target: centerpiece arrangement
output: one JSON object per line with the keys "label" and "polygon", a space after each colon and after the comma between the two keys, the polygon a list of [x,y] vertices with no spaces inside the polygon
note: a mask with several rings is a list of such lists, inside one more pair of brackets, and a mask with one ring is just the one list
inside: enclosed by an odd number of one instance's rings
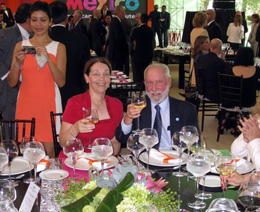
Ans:
{"label": "centerpiece arrangement", "polygon": [[124,163],[122,164],[117,164],[113,170],[103,173],[101,177],[96,169],[90,169],[89,172],[90,181],[86,182],[83,180],[76,182],[70,179],[65,180],[65,192],[62,191],[56,198],[61,207],[62,212],[128,212],[135,210],[140,205],[153,205],[161,212],[176,211],[181,203],[179,200],[176,200],[176,193],[169,190],[165,191],[161,189],[168,183],[162,178],[156,181],[150,176],[146,177],[142,174],[138,173],[137,167],[131,164]]}

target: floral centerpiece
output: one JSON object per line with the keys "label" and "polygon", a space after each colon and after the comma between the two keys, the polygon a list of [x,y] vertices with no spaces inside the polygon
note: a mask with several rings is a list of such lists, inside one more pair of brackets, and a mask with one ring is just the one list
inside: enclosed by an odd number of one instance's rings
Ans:
{"label": "floral centerpiece", "polygon": [[165,212],[177,210],[180,201],[175,199],[176,193],[169,190],[163,192],[162,188],[168,183],[162,178],[156,181],[149,176],[144,178],[144,174],[138,173],[137,167],[130,164],[117,164],[114,170],[103,174],[102,176],[99,176],[98,171],[93,169],[89,170],[91,180],[88,183],[83,180],[76,182],[70,179],[66,179],[66,187],[65,191],[58,195],[56,197],[61,207],[61,212],[127,212],[133,211],[137,205],[146,204],[151,204],[157,207],[158,211]]}

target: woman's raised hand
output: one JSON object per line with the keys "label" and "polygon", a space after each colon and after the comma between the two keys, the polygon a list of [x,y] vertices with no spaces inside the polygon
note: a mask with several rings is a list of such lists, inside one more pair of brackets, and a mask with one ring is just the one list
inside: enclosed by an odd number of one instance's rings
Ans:
{"label": "woman's raised hand", "polygon": [[21,66],[24,62],[26,54],[25,53],[23,49],[24,48],[20,48],[16,53],[15,58],[17,65]]}
{"label": "woman's raised hand", "polygon": [[85,117],[87,118],[84,118],[78,121],[72,126],[76,127],[74,128],[77,132],[78,133],[88,133],[92,132],[95,128],[95,125],[90,122],[90,117]]}

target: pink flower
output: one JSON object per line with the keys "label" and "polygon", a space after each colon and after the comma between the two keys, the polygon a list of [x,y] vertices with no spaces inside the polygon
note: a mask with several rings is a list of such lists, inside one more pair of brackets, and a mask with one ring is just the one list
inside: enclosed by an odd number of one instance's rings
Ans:
{"label": "pink flower", "polygon": [[148,190],[154,192],[154,193],[158,193],[163,190],[162,189],[166,184],[167,186],[168,182],[161,178],[159,180],[155,181],[153,181],[155,180],[151,178],[151,175],[150,175],[148,176],[147,177],[146,182],[147,188]]}

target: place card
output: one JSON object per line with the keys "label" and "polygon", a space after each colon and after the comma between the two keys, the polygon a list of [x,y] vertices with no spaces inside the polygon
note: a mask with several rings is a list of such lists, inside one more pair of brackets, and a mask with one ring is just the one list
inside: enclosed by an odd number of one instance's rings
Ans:
{"label": "place card", "polygon": [[40,190],[40,187],[35,184],[32,182],[31,182],[28,188],[21,205],[19,211],[20,212],[31,212],[32,209],[35,201],[37,198],[38,194]]}

